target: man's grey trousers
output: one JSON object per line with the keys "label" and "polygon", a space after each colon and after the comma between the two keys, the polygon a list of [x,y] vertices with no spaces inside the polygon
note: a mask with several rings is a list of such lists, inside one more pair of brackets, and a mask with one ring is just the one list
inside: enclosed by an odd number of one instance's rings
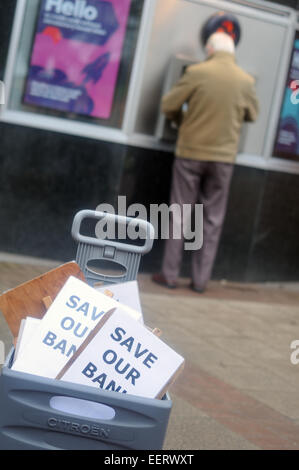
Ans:
{"label": "man's grey trousers", "polygon": [[[203,245],[200,250],[192,251],[192,281],[195,288],[204,289],[211,276],[216,255],[226,210],[228,196],[234,165],[229,163],[225,163],[205,161],[199,161],[182,158],[176,158],[174,164],[173,171],[170,204],[189,204],[193,205],[199,203],[203,204]],[[162,267],[162,273],[167,281],[171,283],[176,282],[180,272],[184,243],[184,239],[173,239],[171,235],[166,243]],[[174,219],[172,223],[177,223]]]}

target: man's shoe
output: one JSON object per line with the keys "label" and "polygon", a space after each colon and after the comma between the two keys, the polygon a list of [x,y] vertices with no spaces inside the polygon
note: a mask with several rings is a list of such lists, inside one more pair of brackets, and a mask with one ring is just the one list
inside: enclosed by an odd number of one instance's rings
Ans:
{"label": "man's shoe", "polygon": [[174,282],[168,282],[162,274],[157,273],[152,276],[152,281],[162,286],[166,287],[170,289],[173,289],[177,287],[177,284]]}
{"label": "man's shoe", "polygon": [[192,282],[190,285],[191,286],[189,286],[192,291],[193,289],[193,291],[201,294],[205,292],[205,288],[195,286]]}

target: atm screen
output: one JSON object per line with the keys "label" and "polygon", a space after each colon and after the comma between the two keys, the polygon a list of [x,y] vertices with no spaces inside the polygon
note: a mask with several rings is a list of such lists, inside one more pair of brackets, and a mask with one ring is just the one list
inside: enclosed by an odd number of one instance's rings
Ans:
{"label": "atm screen", "polygon": [[274,157],[292,160],[299,161],[299,31],[297,31],[295,37],[294,46],[286,85],[276,137],[273,152]]}

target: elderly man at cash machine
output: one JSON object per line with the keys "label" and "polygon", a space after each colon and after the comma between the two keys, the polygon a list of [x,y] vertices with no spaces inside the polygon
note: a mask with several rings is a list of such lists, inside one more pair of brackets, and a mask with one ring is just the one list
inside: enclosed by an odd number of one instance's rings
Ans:
{"label": "elderly man at cash machine", "polygon": [[[199,293],[204,291],[211,276],[224,220],[232,175],[237,152],[241,128],[244,121],[253,121],[257,120],[259,106],[255,90],[255,79],[237,66],[235,58],[235,45],[233,39],[227,34],[218,32],[211,35],[206,46],[207,58],[204,62],[188,67],[181,79],[162,99],[162,110],[169,119],[175,121],[181,120],[178,133],[172,179],[171,204],[175,203],[181,205],[203,203],[203,244],[201,249],[192,252],[190,288]],[[176,288],[181,264],[184,241],[183,237],[176,239],[171,237],[166,243],[161,272],[152,276],[153,281],[169,288]],[[182,113],[182,106],[187,103],[187,110]]]}

